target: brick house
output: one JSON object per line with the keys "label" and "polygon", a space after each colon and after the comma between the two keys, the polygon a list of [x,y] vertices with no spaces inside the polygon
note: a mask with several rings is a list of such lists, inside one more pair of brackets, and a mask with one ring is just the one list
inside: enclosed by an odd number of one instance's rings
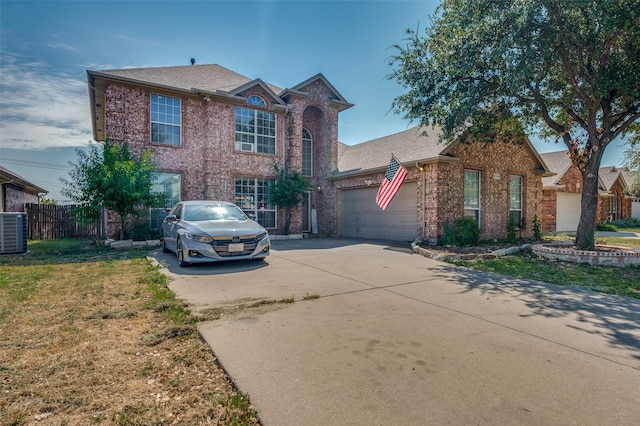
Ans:
{"label": "brick house", "polygon": [[[338,215],[338,234],[355,237],[410,240],[420,235],[434,244],[443,233],[445,225],[462,216],[475,217],[479,222],[482,240],[503,239],[507,238],[507,227],[510,217],[522,224],[521,236],[531,236],[533,215],[540,215],[541,178],[550,172],[530,142],[526,140],[515,143],[495,142],[489,145],[481,143],[442,145],[437,130],[414,127],[402,132],[353,146],[340,145],[339,169],[332,174],[331,180],[337,191]],[[375,197],[387,167],[392,152],[408,172],[408,177],[388,209],[384,211],[375,206]]]}
{"label": "brick house", "polygon": [[286,170],[297,170],[310,179],[314,188],[327,188],[323,191],[308,191],[303,208],[292,214],[291,233],[311,232],[312,226],[320,234],[333,234],[336,222],[335,213],[328,198],[336,195],[329,189],[328,175],[337,167],[338,133],[338,114],[351,106],[322,74],[318,74],[288,89],[283,89],[258,79],[250,79],[218,65],[193,65],[172,67],[87,71],[94,137],[98,142],[107,139],[114,143],[128,143],[132,154],[138,155],[150,148],[159,173],[157,190],[165,194],[167,209],[179,200],[198,199],[232,200],[275,235],[283,226],[285,216],[265,199],[269,184],[276,178],[274,164]]}
{"label": "brick house", "polygon": [[[280,233],[285,221],[281,210],[265,201],[269,185],[276,177],[274,163],[286,170],[298,170],[312,181],[312,187],[291,219],[291,232],[408,241],[422,235],[434,243],[443,232],[444,224],[464,215],[479,219],[482,239],[506,238],[509,216],[523,221],[523,235],[531,235],[531,219],[540,212],[541,177],[550,173],[530,142],[459,145],[444,146],[438,143],[438,132],[432,130],[425,136],[418,127],[350,147],[338,142],[338,117],[340,112],[352,106],[320,73],[286,90],[258,79],[250,79],[218,65],[193,65],[172,67],[87,71],[95,140],[127,144],[135,155],[150,149],[159,174],[156,190],[165,194],[166,208],[179,200],[198,199],[232,200],[274,234]],[[409,172],[409,177],[388,209],[382,212],[375,204],[375,195],[390,159],[392,151]]]}
{"label": "brick house", "polygon": [[[571,161],[568,150],[540,154],[542,158],[554,174],[543,178],[542,211],[542,229],[543,233],[564,232],[575,232],[580,218],[582,189],[582,177],[580,172]],[[607,221],[610,216],[614,219],[624,219],[632,217],[632,205],[638,202],[638,198],[628,193],[628,181],[632,183],[633,175],[627,168],[604,167],[599,169],[599,182],[597,216],[596,223]]]}
{"label": "brick house", "polygon": [[0,208],[0,212],[25,212],[25,205],[30,203],[35,204],[39,204],[39,195],[46,195],[48,191],[32,183],[15,173],[1,166],[0,167],[0,195],[1,199]]}

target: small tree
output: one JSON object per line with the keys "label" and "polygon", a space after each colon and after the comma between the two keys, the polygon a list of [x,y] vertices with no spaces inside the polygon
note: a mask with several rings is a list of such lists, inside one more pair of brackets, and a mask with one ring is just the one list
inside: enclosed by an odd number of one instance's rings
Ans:
{"label": "small tree", "polygon": [[156,197],[151,191],[154,174],[155,166],[151,161],[151,152],[147,151],[137,160],[132,157],[127,144],[121,145],[115,145],[106,140],[101,149],[96,145],[90,145],[88,152],[77,150],[78,163],[71,163],[70,180],[60,178],[64,186],[62,194],[82,206],[78,209],[89,219],[97,220],[100,216],[100,211],[104,208],[111,210],[118,214],[120,218],[120,239],[124,239],[125,223],[128,215],[137,215],[140,211],[137,207],[154,205]]}
{"label": "small tree", "polygon": [[269,188],[269,202],[283,208],[285,212],[285,222],[283,231],[285,235],[289,234],[291,214],[292,210],[300,205],[303,202],[302,195],[308,191],[311,185],[309,180],[305,177],[301,175],[298,171],[294,170],[288,175],[285,173],[284,169],[280,169],[276,163],[274,163],[274,168],[278,176],[277,181]]}

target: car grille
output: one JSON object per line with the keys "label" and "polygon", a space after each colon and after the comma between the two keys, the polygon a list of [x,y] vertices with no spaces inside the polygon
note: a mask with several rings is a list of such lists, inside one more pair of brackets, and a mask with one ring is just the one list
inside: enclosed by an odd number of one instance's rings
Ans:
{"label": "car grille", "polygon": [[[233,240],[233,237],[216,237],[215,241],[212,245],[212,247],[220,257],[225,257],[242,256],[251,254],[255,249],[258,243],[254,240],[255,236],[244,236]],[[229,252],[229,243],[244,243],[244,251],[240,252]]]}

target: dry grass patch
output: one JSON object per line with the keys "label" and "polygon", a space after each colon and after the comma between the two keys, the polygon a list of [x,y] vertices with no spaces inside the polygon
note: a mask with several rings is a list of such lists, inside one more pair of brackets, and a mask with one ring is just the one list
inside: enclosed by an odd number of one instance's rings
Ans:
{"label": "dry grass patch", "polygon": [[[54,255],[51,263],[42,262],[36,249],[33,258],[2,258],[0,265],[0,374],[0,424],[13,425],[31,424],[46,425],[110,424],[129,425],[200,424],[258,424],[257,414],[249,402],[248,396],[237,393],[206,344],[197,333],[195,320],[181,303],[175,299],[166,285],[166,278],[144,258],[144,253],[132,253],[133,259],[97,260],[102,250],[97,247],[89,259],[67,264]],[[87,244],[75,243],[87,259]]]}

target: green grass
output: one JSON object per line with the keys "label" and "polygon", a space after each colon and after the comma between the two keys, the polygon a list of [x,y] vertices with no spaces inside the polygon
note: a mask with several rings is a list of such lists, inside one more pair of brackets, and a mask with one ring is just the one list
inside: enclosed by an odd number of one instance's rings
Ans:
{"label": "green grass", "polygon": [[565,262],[550,261],[529,253],[521,253],[517,255],[486,260],[458,261],[451,262],[457,265],[514,277],[536,280],[555,284],[580,287],[604,293],[633,298],[640,299],[640,267],[617,268],[613,267],[602,267]]}

